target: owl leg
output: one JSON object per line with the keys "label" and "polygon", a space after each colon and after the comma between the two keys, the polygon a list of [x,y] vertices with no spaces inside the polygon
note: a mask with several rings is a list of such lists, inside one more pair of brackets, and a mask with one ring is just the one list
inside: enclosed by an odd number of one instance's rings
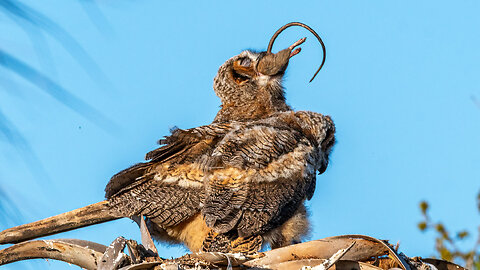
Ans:
{"label": "owl leg", "polygon": [[210,230],[204,240],[202,245],[202,249],[200,249],[204,252],[222,252],[226,253],[230,252],[230,237],[226,234],[219,234],[210,229]]}
{"label": "owl leg", "polygon": [[197,252],[202,250],[202,246],[206,239],[210,230],[206,225],[201,214],[198,214],[193,216],[179,224],[175,226],[167,227],[162,227],[157,224],[155,219],[147,219],[146,223],[149,231],[155,240],[172,244],[184,244],[189,250],[193,252]]}
{"label": "owl leg", "polygon": [[240,237],[237,238],[230,243],[231,249],[231,253],[237,253],[248,254],[250,255],[258,253],[262,247],[263,239],[260,235],[253,235],[251,236],[246,238]]}
{"label": "owl leg", "polygon": [[300,243],[303,238],[308,235],[310,229],[310,225],[308,219],[308,215],[305,207],[302,203],[293,216],[289,219],[281,226],[271,231],[264,235],[265,241],[270,244],[272,249],[278,248],[293,244]]}
{"label": "owl leg", "polygon": [[205,239],[203,244],[202,251],[207,252],[217,252],[232,253],[253,254],[258,253],[262,246],[263,238],[259,235],[254,235],[247,237],[239,237],[232,233],[221,234],[215,233],[212,229]]}

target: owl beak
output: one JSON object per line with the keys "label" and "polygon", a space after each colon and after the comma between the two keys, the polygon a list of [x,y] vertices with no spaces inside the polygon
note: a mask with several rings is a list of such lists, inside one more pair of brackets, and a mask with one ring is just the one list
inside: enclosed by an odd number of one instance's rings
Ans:
{"label": "owl beak", "polygon": [[328,166],[329,160],[328,162],[328,158],[324,158],[321,163],[321,165],[319,169],[318,168],[318,173],[319,175],[324,173],[326,170]]}
{"label": "owl beak", "polygon": [[295,48],[305,42],[306,38],[302,38],[296,42],[286,49],[285,49],[274,54],[268,52],[258,61],[257,66],[257,71],[264,75],[273,76],[284,72],[288,65],[290,58],[296,55],[301,51],[301,47]]}

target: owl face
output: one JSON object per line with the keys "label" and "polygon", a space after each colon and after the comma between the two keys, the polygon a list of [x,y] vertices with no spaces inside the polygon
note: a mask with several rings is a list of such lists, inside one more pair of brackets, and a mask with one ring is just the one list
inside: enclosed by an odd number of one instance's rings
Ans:
{"label": "owl face", "polygon": [[268,92],[277,97],[279,93],[283,99],[283,89],[281,85],[281,81],[289,62],[290,57],[294,55],[290,47],[275,54],[264,52],[259,53],[247,50],[227,60],[220,68],[214,80],[214,89],[216,93],[224,103],[235,104],[247,104],[260,97],[258,93],[262,93],[262,97],[268,98]]}
{"label": "owl face", "polygon": [[267,85],[268,83],[280,80],[283,76],[289,61],[289,52],[283,51],[276,54],[269,54],[265,52],[258,53],[250,51],[245,51],[233,58],[233,60],[231,64],[230,75],[233,81],[239,86],[246,84],[250,82],[260,87]]}

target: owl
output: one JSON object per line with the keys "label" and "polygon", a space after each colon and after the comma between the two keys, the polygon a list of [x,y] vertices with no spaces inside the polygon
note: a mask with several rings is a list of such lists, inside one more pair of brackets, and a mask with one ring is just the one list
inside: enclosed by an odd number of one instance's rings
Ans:
{"label": "owl", "polygon": [[324,172],[328,164],[328,158],[335,141],[335,127],[331,118],[318,113],[303,111],[294,111],[286,102],[282,79],[292,56],[301,52],[298,46],[306,40],[301,39],[289,47],[276,53],[271,53],[271,44],[266,52],[244,51],[228,60],[220,67],[214,81],[214,89],[221,102],[221,108],[211,124],[189,129],[174,129],[170,135],[159,141],[160,147],[146,154],[147,162],[137,164],[114,175],[106,186],[106,199],[101,202],[36,222],[8,229],[0,233],[0,244],[14,243],[120,218],[144,217],[151,235],[159,241],[183,244],[192,251],[213,251],[250,254],[258,252],[265,244],[275,248],[300,241],[308,232],[309,224],[304,202],[312,198],[315,188],[316,174]]}

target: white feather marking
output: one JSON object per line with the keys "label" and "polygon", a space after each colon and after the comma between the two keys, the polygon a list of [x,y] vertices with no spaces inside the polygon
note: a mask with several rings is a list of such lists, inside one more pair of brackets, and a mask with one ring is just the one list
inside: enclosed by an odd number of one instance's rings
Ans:
{"label": "white feather marking", "polygon": [[270,76],[264,75],[262,74],[257,77],[257,81],[260,86],[264,86],[268,84],[271,78]]}

